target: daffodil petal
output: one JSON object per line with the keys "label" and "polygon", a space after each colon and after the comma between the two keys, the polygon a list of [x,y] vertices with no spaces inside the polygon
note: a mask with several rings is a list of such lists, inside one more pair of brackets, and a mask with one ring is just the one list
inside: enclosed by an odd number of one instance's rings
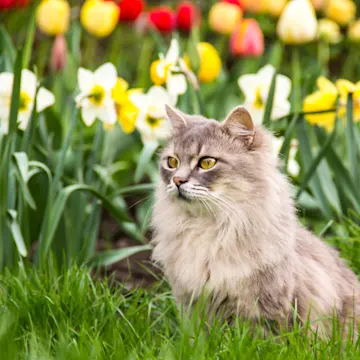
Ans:
{"label": "daffodil petal", "polygon": [[83,107],[81,112],[83,121],[84,122],[86,126],[90,127],[95,121],[96,120],[97,112],[93,107]]}
{"label": "daffodil petal", "polygon": [[317,85],[320,91],[324,92],[328,92],[337,93],[337,89],[335,85],[329,80],[326,78],[322,76],[317,79]]}
{"label": "daffodil petal", "polygon": [[289,101],[287,100],[280,100],[282,101],[278,101],[274,102],[274,105],[271,114],[271,120],[275,120],[285,116],[289,114],[291,106]]}
{"label": "daffodil petal", "polygon": [[262,83],[266,84],[270,84],[275,72],[275,68],[271,65],[266,65],[258,71],[257,75],[261,80]]}
{"label": "daffodil petal", "polygon": [[117,71],[115,66],[111,63],[105,63],[105,64],[99,67],[94,73],[94,79],[95,83],[100,85],[104,87],[105,90],[109,91],[116,85],[117,79]]}
{"label": "daffodil petal", "polygon": [[78,73],[77,75],[79,88],[81,92],[86,93],[90,92],[90,91],[94,85],[94,76],[92,72],[88,70],[81,67],[78,69]]}
{"label": "daffodil petal", "polygon": [[251,99],[255,98],[255,93],[259,85],[259,80],[256,74],[247,74],[239,77],[238,81],[238,85],[245,96],[246,99]]}
{"label": "daffodil petal", "polygon": [[284,75],[280,74],[279,73],[276,77],[276,79],[275,98],[288,99],[289,95],[290,96],[292,84],[290,78]]}
{"label": "daffodil petal", "polygon": [[171,94],[177,95],[181,95],[185,93],[187,89],[187,84],[185,76],[181,74],[171,75],[169,73],[169,75],[167,79],[167,84],[166,84],[168,92]]}
{"label": "daffodil petal", "polygon": [[149,90],[147,95],[149,104],[158,111],[160,111],[161,114],[165,114],[165,104],[167,104],[172,105],[172,101],[170,96],[168,92],[162,87],[158,86],[154,86],[149,89]]}
{"label": "daffodil petal", "polygon": [[167,63],[174,64],[178,61],[180,51],[178,42],[176,39],[172,39],[171,42],[170,46],[165,58],[165,62]]}
{"label": "daffodil petal", "polygon": [[18,128],[24,131],[25,131],[28,125],[31,115],[33,107],[33,103],[29,105],[27,110],[26,111],[22,111],[18,113]]}
{"label": "daffodil petal", "polygon": [[14,75],[13,74],[8,72],[5,72],[0,74],[0,94],[7,95],[11,95],[13,84]]}
{"label": "daffodil petal", "polygon": [[97,115],[99,119],[103,122],[107,124],[115,124],[117,120],[117,116],[115,108],[115,106],[107,105],[109,106],[105,106],[98,109]]}
{"label": "daffodil petal", "polygon": [[37,112],[41,112],[42,111],[46,108],[53,105],[55,102],[55,98],[52,92],[44,88],[40,88],[38,92],[37,99],[37,104],[36,108]]}
{"label": "daffodil petal", "polygon": [[32,72],[26,69],[23,69],[21,75],[21,90],[26,92],[28,96],[32,99],[35,97],[37,82],[36,75]]}

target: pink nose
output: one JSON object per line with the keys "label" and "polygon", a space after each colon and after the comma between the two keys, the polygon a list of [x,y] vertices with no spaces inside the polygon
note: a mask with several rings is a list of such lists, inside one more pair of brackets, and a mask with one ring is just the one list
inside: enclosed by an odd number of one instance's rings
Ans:
{"label": "pink nose", "polygon": [[178,188],[181,184],[182,184],[186,182],[187,182],[187,180],[181,177],[175,177],[174,176],[173,181]]}

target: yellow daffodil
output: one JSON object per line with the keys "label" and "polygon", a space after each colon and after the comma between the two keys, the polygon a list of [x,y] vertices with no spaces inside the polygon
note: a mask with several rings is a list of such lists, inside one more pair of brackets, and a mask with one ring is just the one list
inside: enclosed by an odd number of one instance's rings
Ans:
{"label": "yellow daffodil", "polygon": [[313,7],[309,0],[291,0],[285,7],[279,19],[277,26],[277,31],[278,35],[283,42],[287,44],[303,44],[314,40],[317,35],[317,21],[315,12]]}
{"label": "yellow daffodil", "polygon": [[[18,128],[22,130],[26,130],[34,105],[37,83],[36,75],[27,69],[23,69],[21,74],[20,97],[18,113]],[[4,72],[0,74],[0,130],[5,133],[8,133],[9,127],[9,116],[10,108],[14,77],[13,73]],[[37,106],[36,111],[41,112],[46,108],[54,104],[55,100],[54,95],[48,90],[44,88],[40,88],[37,94]]]}
{"label": "yellow daffodil", "polygon": [[359,43],[360,41],[360,20],[356,20],[355,22],[350,25],[349,26],[347,34],[350,41],[351,40],[352,42]]}
{"label": "yellow daffodil", "polygon": [[68,30],[70,18],[70,7],[68,2],[64,0],[43,0],[38,6],[36,10],[36,21],[37,25],[42,32],[48,35],[53,36],[63,34]]}
{"label": "yellow daffodil", "polygon": [[183,74],[175,73],[180,71],[179,61],[180,59],[180,51],[178,42],[176,39],[172,39],[169,49],[166,55],[160,54],[160,59],[155,61],[151,65],[150,72],[151,78],[154,84],[158,86],[162,85],[166,83],[167,91],[174,96],[182,95],[186,92],[187,88],[186,78]]}
{"label": "yellow daffodil", "polygon": [[117,25],[120,13],[119,7],[115,3],[111,1],[95,0],[86,0],[81,9],[80,18],[81,23],[86,30],[91,34],[97,37],[105,37],[111,34]]}
{"label": "yellow daffodil", "polygon": [[356,83],[353,83],[347,80],[343,79],[339,79],[336,83],[337,88],[340,96],[340,105],[341,103],[340,115],[346,114],[346,106],[349,93],[352,93],[353,103],[353,113],[354,121],[357,122],[360,120],[360,81]]}
{"label": "yellow daffodil", "polygon": [[117,119],[123,131],[128,134],[133,132],[135,130],[136,120],[139,114],[139,110],[130,99],[133,94],[137,93],[141,93],[141,90],[136,89],[128,90],[128,84],[123,78],[118,78],[115,86],[112,90],[112,97],[115,103],[115,107],[117,115]]}
{"label": "yellow daffodil", "polygon": [[339,25],[344,26],[350,23],[354,18],[356,14],[356,4],[351,0],[328,0],[327,4],[325,8],[325,13],[327,17],[333,20],[339,24]]}
{"label": "yellow daffodil", "polygon": [[[324,77],[319,77],[317,81],[317,85],[319,90],[307,96],[304,100],[303,104],[303,108],[304,112],[312,112],[330,110],[336,108],[336,100],[338,95],[338,91],[335,85],[330,81]],[[325,128],[326,130],[331,131],[334,125],[336,115],[334,110],[334,112],[315,114],[306,114],[305,116],[307,121],[311,124],[320,126]]]}
{"label": "yellow daffodil", "polygon": [[324,18],[325,19],[320,19],[318,25],[318,35],[320,39],[326,42],[331,44],[335,44],[340,42],[342,38],[341,31],[339,26],[337,23],[330,19]]}

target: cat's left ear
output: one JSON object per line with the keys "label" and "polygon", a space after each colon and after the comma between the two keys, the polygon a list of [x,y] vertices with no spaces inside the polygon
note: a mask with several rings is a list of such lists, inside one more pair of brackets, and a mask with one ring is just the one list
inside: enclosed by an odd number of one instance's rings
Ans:
{"label": "cat's left ear", "polygon": [[167,115],[172,124],[173,129],[176,131],[180,130],[188,125],[187,124],[185,117],[183,113],[167,104],[166,103],[165,107]]}
{"label": "cat's left ear", "polygon": [[233,135],[242,139],[246,144],[249,148],[253,143],[255,135],[255,131],[251,116],[249,112],[242,106],[238,106],[230,112],[230,113],[222,124],[222,127],[226,129]]}

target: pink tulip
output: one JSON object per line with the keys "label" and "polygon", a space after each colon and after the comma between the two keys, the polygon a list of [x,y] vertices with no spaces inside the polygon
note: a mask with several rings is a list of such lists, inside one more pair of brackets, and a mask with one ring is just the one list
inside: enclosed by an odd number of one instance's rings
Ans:
{"label": "pink tulip", "polygon": [[52,70],[52,71],[57,72],[62,71],[66,65],[67,49],[66,39],[65,39],[64,35],[59,35],[55,37],[54,43],[52,49],[50,66]]}

